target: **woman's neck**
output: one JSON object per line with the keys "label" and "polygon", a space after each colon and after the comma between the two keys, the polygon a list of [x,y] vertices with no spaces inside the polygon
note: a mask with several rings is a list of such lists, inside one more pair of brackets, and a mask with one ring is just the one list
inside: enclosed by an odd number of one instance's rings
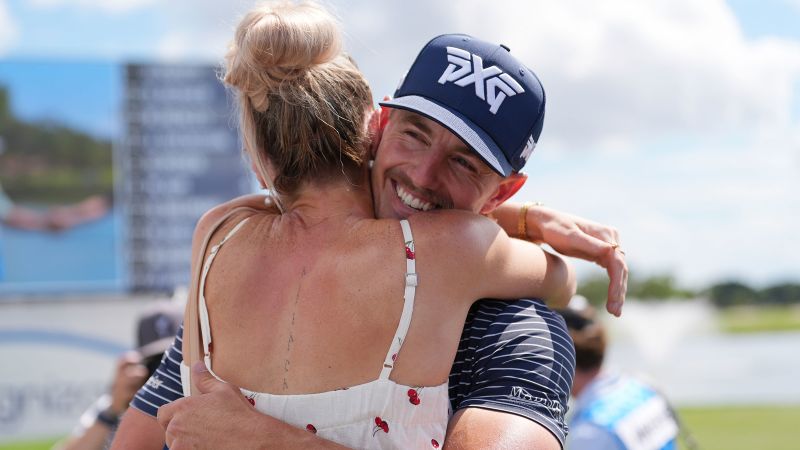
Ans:
{"label": "woman's neck", "polygon": [[283,216],[299,218],[306,226],[312,226],[332,218],[345,218],[350,217],[358,219],[369,218],[374,218],[374,212],[368,184],[353,185],[347,181],[320,183],[307,183],[300,187],[297,193],[293,195],[291,200],[284,203],[286,209]]}

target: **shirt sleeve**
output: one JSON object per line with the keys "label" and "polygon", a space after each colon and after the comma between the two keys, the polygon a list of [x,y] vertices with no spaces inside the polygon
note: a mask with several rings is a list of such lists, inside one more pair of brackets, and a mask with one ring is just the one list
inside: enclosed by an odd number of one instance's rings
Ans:
{"label": "shirt sleeve", "polygon": [[475,304],[470,312],[450,379],[450,394],[454,410],[469,407],[476,407],[515,414],[532,420],[545,427],[556,437],[563,447],[567,431],[565,416],[574,373],[575,361],[574,347],[562,318],[550,310],[540,300],[521,300],[514,302],[505,302],[484,300]]}
{"label": "shirt sleeve", "polygon": [[182,324],[171,347],[165,353],[158,368],[137,393],[131,402],[131,406],[151,416],[156,417],[158,408],[183,397],[180,370],[180,364],[182,360],[182,338],[183,328]]}

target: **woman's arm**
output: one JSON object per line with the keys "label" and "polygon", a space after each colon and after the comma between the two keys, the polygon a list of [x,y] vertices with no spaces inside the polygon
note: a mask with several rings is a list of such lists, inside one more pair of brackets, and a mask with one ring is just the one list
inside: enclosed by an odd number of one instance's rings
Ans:
{"label": "woman's arm", "polygon": [[[487,218],[463,211],[452,210],[414,216],[412,229],[421,224],[424,242],[420,248],[437,269],[437,276],[455,289],[454,296],[468,300],[483,298],[514,299],[523,298],[540,298],[555,306],[565,305],[575,292],[575,278],[573,270],[562,258],[544,251],[537,245],[509,237],[497,224]],[[434,253],[424,252],[426,248],[436,249]]]}
{"label": "woman's arm", "polygon": [[[610,313],[619,316],[626,296],[628,272],[624,254],[619,247],[614,245],[620,243],[619,233],[615,228],[539,205],[532,205],[523,212],[523,203],[506,202],[493,211],[492,215],[500,226],[512,237],[519,237],[519,228],[524,228],[527,240],[545,243],[561,254],[586,260],[597,264],[606,269],[609,277],[608,300],[607,308]],[[524,219],[524,225],[520,227],[520,218]]]}
{"label": "woman's arm", "polygon": [[510,238],[503,230],[494,230],[495,237],[486,251],[485,266],[481,269],[486,275],[482,288],[489,291],[479,297],[502,298],[529,298],[534,297],[543,298],[551,308],[565,308],[576,291],[576,280],[574,270],[562,257],[545,251],[537,245],[524,241]]}

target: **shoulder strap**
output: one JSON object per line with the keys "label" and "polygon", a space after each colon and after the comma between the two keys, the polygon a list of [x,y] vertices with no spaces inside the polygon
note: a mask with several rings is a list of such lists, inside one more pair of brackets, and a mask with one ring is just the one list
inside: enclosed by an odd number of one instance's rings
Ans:
{"label": "shoulder strap", "polygon": [[399,324],[391,345],[385,359],[379,379],[385,380],[388,379],[393,369],[394,363],[400,351],[407,334],[409,328],[413,313],[415,294],[418,279],[415,267],[415,248],[410,226],[407,220],[401,220],[400,223],[404,239],[407,266],[405,276],[404,304]]}
{"label": "shoulder strap", "polygon": [[217,244],[212,247],[210,252],[204,262],[199,285],[198,294],[200,330],[203,346],[204,361],[206,366],[212,374],[211,361],[212,339],[207,305],[204,293],[207,275],[216,256],[219,250],[251,217],[246,217],[230,230],[224,238]]}
{"label": "shoulder strap", "polygon": [[[213,224],[206,235],[201,245],[198,255],[198,260],[194,261],[184,319],[184,329],[182,345],[183,361],[188,368],[198,361],[202,361],[204,356],[204,349],[202,344],[201,329],[199,315],[199,295],[201,276],[207,248],[210,240],[213,235],[229,218],[238,213],[245,212],[258,213],[258,209],[241,206],[233,209]],[[184,386],[184,392],[189,388],[193,394],[197,390],[192,382],[190,386]]]}

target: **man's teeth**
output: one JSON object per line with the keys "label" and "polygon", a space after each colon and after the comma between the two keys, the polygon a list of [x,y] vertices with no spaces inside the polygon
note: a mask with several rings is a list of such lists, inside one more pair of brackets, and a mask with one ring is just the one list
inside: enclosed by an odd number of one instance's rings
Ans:
{"label": "man's teeth", "polygon": [[415,197],[411,194],[398,185],[396,189],[396,192],[398,196],[405,205],[417,210],[426,211],[433,209],[434,205],[430,203],[426,202]]}

